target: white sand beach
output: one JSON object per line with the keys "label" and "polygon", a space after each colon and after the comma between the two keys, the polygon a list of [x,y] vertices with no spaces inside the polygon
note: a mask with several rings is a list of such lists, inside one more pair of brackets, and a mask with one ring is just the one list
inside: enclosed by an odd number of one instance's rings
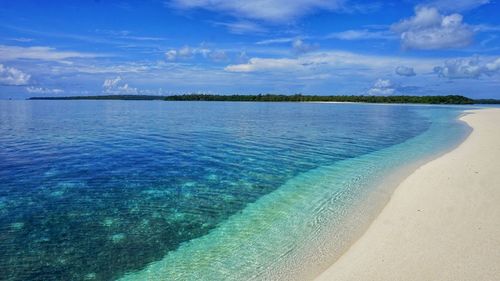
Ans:
{"label": "white sand beach", "polygon": [[461,119],[474,129],[469,137],[454,150],[420,167],[402,182],[397,188],[388,203],[366,232],[345,254],[323,273],[315,281],[370,280],[396,281],[417,280],[472,280],[491,281],[500,280],[500,109],[482,109],[470,111]]}

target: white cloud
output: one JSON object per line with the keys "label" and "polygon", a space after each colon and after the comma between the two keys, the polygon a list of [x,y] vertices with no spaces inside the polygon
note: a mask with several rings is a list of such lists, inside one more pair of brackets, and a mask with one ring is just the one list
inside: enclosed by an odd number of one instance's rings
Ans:
{"label": "white cloud", "polygon": [[474,9],[491,2],[490,0],[436,0],[425,3],[428,6],[435,7],[441,11],[454,12],[460,12],[469,10]]}
{"label": "white cloud", "polygon": [[185,46],[181,48],[177,51],[177,56],[183,58],[188,58],[193,56],[193,50],[192,48],[188,46]]}
{"label": "white cloud", "polygon": [[175,7],[181,9],[189,9],[198,8],[225,13],[229,14],[237,18],[241,18],[262,20],[274,22],[286,22],[291,21],[320,9],[329,10],[337,10],[342,9],[345,1],[341,0],[296,0],[292,1],[284,0],[255,0],[251,1],[245,0],[234,0],[230,1],[226,0],[173,0],[169,2]]}
{"label": "white cloud", "polygon": [[197,48],[193,48],[189,46],[185,46],[178,49],[171,49],[165,52],[165,56],[166,60],[171,61],[182,59],[189,59],[199,55],[205,58],[209,58],[215,61],[223,61],[227,59],[227,55],[226,55],[225,51],[221,50],[210,49],[202,46]]}
{"label": "white cloud", "polygon": [[0,45],[0,61],[8,61],[22,59],[27,59],[49,61],[63,61],[67,59],[82,58],[94,58],[102,56],[102,55],[97,54],[76,52],[72,51],[59,51],[53,48],[49,47],[42,47],[38,46],[32,47],[24,47],[16,46]]}
{"label": "white cloud", "polygon": [[103,88],[103,93],[108,94],[138,94],[138,92],[137,88],[130,87],[128,84],[123,82],[122,78],[118,76],[118,77],[110,79],[105,79],[102,86]]}
{"label": "white cloud", "polygon": [[390,80],[382,79],[378,79],[374,84],[367,92],[370,95],[391,95],[395,93],[396,91],[395,86]]}
{"label": "white cloud", "polygon": [[293,42],[293,41],[297,39],[298,38],[289,37],[291,38],[281,38],[269,39],[256,42],[255,44],[260,45],[261,45],[280,44]]}
{"label": "white cloud", "polygon": [[17,86],[26,85],[29,81],[31,77],[32,76],[19,70],[13,67],[4,66],[3,64],[0,64],[0,84],[6,85]]}
{"label": "white cloud", "polygon": [[35,39],[30,38],[20,37],[16,38],[10,38],[9,40],[20,42],[25,43],[33,41]]}
{"label": "white cloud", "polygon": [[176,59],[177,57],[177,50],[173,49],[169,50],[165,53],[165,55],[167,60],[172,61]]}
{"label": "white cloud", "polygon": [[315,49],[319,48],[318,47],[317,45],[312,45],[307,43],[300,39],[295,39],[292,43],[292,47],[295,52],[300,53],[304,53],[312,51]]}
{"label": "white cloud", "polygon": [[456,59],[448,60],[441,66],[435,66],[434,71],[438,76],[453,79],[476,78],[483,76],[492,76],[500,71],[500,58],[496,58],[496,59],[485,62],[478,57],[474,57],[470,58],[460,58]]}
{"label": "white cloud", "polygon": [[330,38],[344,40],[369,40],[378,39],[385,40],[394,39],[395,37],[394,35],[387,31],[371,31],[367,29],[363,29],[361,30],[348,30],[340,32],[332,33],[326,36],[326,38]]}
{"label": "white cloud", "polygon": [[415,16],[393,25],[392,30],[400,34],[402,47],[412,49],[421,49],[425,50],[440,49],[459,48],[468,46],[473,40],[474,33],[471,27],[463,22],[463,17],[459,14],[453,14],[445,16],[440,14],[437,8],[422,6],[415,9]]}
{"label": "white cloud", "polygon": [[155,64],[144,62],[128,62],[130,63],[118,64],[97,64],[79,63],[67,64],[55,65],[51,67],[51,72],[55,74],[79,73],[94,74],[109,74],[128,73],[132,73],[136,74],[149,72],[154,70],[159,67]]}
{"label": "white cloud", "polygon": [[174,49],[168,50],[165,54],[167,60],[174,61],[172,60],[191,58],[197,51],[197,49],[194,49],[188,46],[184,46],[178,49]]}
{"label": "white cloud", "polygon": [[405,77],[415,76],[416,74],[413,68],[412,67],[402,66],[397,66],[395,70],[395,73],[401,76],[407,76]]}
{"label": "white cloud", "polygon": [[228,65],[224,70],[231,72],[253,72],[275,70],[284,70],[289,69],[287,70],[295,69],[299,66],[299,62],[297,59],[281,58],[273,59],[275,58],[251,58],[247,63],[232,65]]}
{"label": "white cloud", "polygon": [[26,91],[30,93],[41,94],[59,94],[64,92],[64,90],[55,88],[54,89],[30,86],[26,88]]}
{"label": "white cloud", "polygon": [[120,77],[115,77],[117,78],[109,79],[105,79],[105,80],[102,86],[104,87],[102,88],[109,88],[117,86],[122,80],[122,78]]}
{"label": "white cloud", "polygon": [[487,71],[487,72],[491,73],[498,72],[500,69],[500,58],[497,58],[497,59],[493,61],[486,64],[485,67]]}
{"label": "white cloud", "polygon": [[393,25],[392,29],[397,32],[402,32],[413,29],[420,29],[433,27],[437,25],[440,25],[442,21],[442,17],[439,12],[436,8],[422,7],[417,7],[415,10],[415,16],[405,20],[403,20],[398,23]]}

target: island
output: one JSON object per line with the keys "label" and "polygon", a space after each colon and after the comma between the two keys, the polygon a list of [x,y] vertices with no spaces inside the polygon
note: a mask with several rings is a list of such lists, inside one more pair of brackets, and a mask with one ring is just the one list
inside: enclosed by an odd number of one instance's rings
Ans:
{"label": "island", "polygon": [[201,94],[187,94],[183,95],[157,96],[155,95],[99,95],[91,96],[31,97],[27,99],[32,100],[150,100],[173,101],[222,101],[245,102],[346,102],[369,103],[388,103],[411,104],[500,104],[500,100],[492,99],[472,99],[464,96],[458,95],[430,96],[409,96],[405,95],[385,96],[355,95],[330,95],[326,96],[318,95],[304,95],[300,94],[292,95],[267,94],[251,95],[223,95]]}

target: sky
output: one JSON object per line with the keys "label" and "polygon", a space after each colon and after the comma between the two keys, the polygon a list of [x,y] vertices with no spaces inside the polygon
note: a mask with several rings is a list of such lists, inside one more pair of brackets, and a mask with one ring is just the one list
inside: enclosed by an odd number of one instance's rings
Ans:
{"label": "sky", "polygon": [[92,0],[5,0],[0,3],[0,98],[23,99],[32,96],[52,96],[130,94],[164,95],[194,93],[227,94],[252,94],[385,95],[438,95],[459,94],[474,98],[500,98],[500,0],[361,1],[347,0],[140,0],[133,1]]}

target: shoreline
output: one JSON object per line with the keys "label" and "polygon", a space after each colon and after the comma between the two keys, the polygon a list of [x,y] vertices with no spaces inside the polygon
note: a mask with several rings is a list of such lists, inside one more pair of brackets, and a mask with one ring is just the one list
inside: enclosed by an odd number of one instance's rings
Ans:
{"label": "shoreline", "polygon": [[469,125],[473,130],[466,139],[455,148],[424,163],[406,177],[398,184],[386,205],[362,235],[327,269],[313,280],[319,281],[334,280],[498,280],[500,276],[500,203],[500,171],[495,165],[500,157],[500,109],[467,110],[459,119]]}

